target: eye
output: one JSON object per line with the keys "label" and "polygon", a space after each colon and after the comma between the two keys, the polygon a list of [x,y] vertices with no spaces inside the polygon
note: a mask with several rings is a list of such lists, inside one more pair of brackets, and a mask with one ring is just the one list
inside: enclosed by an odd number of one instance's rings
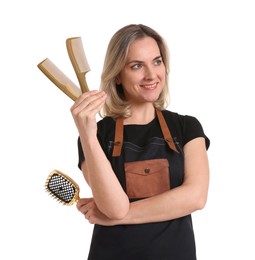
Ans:
{"label": "eye", "polygon": [[131,69],[136,69],[134,70],[141,68],[142,66],[142,64],[138,63],[137,63],[133,65],[132,64]]}
{"label": "eye", "polygon": [[159,65],[161,65],[162,61],[162,59],[159,59],[155,60],[154,64],[158,66]]}

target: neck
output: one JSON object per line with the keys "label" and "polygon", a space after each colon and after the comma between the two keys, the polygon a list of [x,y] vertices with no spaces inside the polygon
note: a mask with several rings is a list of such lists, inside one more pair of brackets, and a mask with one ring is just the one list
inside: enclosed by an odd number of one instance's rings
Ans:
{"label": "neck", "polygon": [[123,121],[125,125],[130,124],[147,124],[152,121],[155,117],[155,109],[153,105],[154,104],[149,104],[145,106],[132,106],[131,109],[131,116]]}

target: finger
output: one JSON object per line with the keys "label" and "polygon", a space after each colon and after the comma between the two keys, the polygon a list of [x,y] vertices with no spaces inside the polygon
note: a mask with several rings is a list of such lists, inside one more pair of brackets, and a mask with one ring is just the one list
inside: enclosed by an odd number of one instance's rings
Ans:
{"label": "finger", "polygon": [[86,92],[82,94],[78,97],[74,103],[71,108],[71,111],[79,106],[80,106],[80,103],[81,105],[84,101],[85,100],[89,97],[94,95],[98,93],[98,91],[97,90],[93,90],[93,91]]}
{"label": "finger", "polygon": [[90,112],[96,113],[101,109],[105,102],[107,95],[103,93],[102,95],[101,95],[96,99],[91,100],[89,104],[87,106],[86,111],[90,113],[92,113]]}
{"label": "finger", "polygon": [[91,198],[80,198],[77,203],[76,206],[78,209],[79,209],[84,206],[93,201],[95,199]]}
{"label": "finger", "polygon": [[88,204],[84,205],[79,208],[79,210],[83,215],[85,215],[89,212],[89,208]]}
{"label": "finger", "polygon": [[85,217],[89,222],[90,217],[89,213],[88,212],[84,215]]}
{"label": "finger", "polygon": [[104,103],[106,98],[106,96],[105,92],[98,92],[88,96],[84,96],[83,98],[77,106],[73,106],[71,109],[71,111],[74,115],[78,115],[81,111],[84,114],[94,112],[92,113],[97,113]]}
{"label": "finger", "polygon": [[85,106],[105,96],[106,95],[104,91],[97,91],[93,92],[88,95],[84,95],[81,103],[79,104],[83,104],[81,105]]}

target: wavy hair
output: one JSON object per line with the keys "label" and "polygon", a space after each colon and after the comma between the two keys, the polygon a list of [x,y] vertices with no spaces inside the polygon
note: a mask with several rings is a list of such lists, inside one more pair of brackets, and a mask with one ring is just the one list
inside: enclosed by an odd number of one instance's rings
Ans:
{"label": "wavy hair", "polygon": [[100,90],[105,91],[108,97],[105,104],[100,113],[101,117],[108,116],[115,118],[122,116],[123,117],[129,117],[131,113],[129,101],[125,100],[123,89],[121,85],[117,85],[116,80],[119,74],[126,64],[127,56],[131,43],[138,39],[149,37],[153,38],[157,42],[162,59],[166,69],[165,84],[159,98],[154,102],[154,106],[159,109],[162,110],[167,107],[169,100],[168,80],[169,70],[169,55],[168,48],[164,40],[156,31],[149,27],[141,24],[130,24],[118,30],[112,37],[108,45],[105,57],[101,78]]}

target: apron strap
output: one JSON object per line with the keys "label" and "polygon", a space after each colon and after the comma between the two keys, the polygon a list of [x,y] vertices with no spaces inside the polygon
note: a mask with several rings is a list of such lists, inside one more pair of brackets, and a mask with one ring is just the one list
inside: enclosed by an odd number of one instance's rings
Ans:
{"label": "apron strap", "polygon": [[123,135],[124,123],[123,125],[124,118],[122,117],[120,117],[116,119],[115,133],[114,144],[112,156],[115,157],[120,156],[122,148],[123,142]]}
{"label": "apron strap", "polygon": [[[113,151],[112,155],[113,157],[117,157],[120,156],[123,144],[123,135],[124,127],[123,123],[124,119],[123,117],[120,117],[116,119],[115,134]],[[180,153],[179,152],[176,147],[172,137],[169,129],[162,113],[160,110],[156,109],[156,112],[160,125],[164,138],[170,149],[178,153]]]}
{"label": "apron strap", "polygon": [[160,110],[156,109],[157,116],[159,121],[164,138],[168,145],[170,149],[174,150],[175,152],[179,153],[179,152],[176,147],[171,134],[166,122],[162,113]]}

